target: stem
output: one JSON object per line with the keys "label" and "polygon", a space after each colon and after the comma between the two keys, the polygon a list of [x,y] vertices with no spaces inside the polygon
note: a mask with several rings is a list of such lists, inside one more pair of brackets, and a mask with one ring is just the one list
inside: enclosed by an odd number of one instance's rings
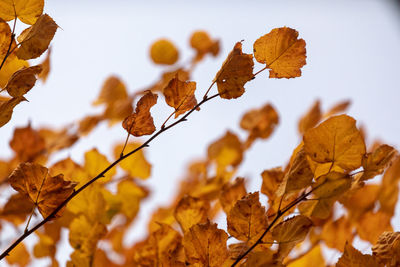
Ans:
{"label": "stem", "polygon": [[265,66],[264,68],[260,70],[255,73],[254,72],[254,76],[255,76],[262,72],[268,68],[268,66]]}
{"label": "stem", "polygon": [[[12,52],[9,51],[11,51],[11,47],[15,37],[15,31],[17,16],[15,16],[12,32],[9,45],[8,48],[8,49],[4,58],[0,66],[0,71],[3,66],[5,62],[8,57]],[[14,48],[12,51],[14,51],[15,47]]]}
{"label": "stem", "polygon": [[28,231],[26,231],[12,244],[0,255],[0,260],[7,256],[13,249],[27,237],[34,232],[43,225],[52,219],[67,203],[82,191],[97,180],[102,177],[111,169],[120,162],[126,158],[146,147],[158,136],[169,129],[172,128],[182,122],[186,121],[188,116],[192,113],[203,104],[216,97],[220,95],[218,93],[216,94],[204,99],[200,102],[187,113],[180,119],[173,123],[159,130],[154,134],[145,142],[140,146],[126,154],[120,157],[112,163],[97,175],[85,184],[75,191],[58,206],[54,211]]}
{"label": "stem", "polygon": [[236,266],[245,256],[249,253],[259,244],[260,244],[265,235],[267,234],[279,219],[288,211],[299,203],[305,199],[317,188],[323,184],[322,182],[320,185],[312,189],[307,193],[303,194],[285,207],[283,210],[278,210],[276,216],[263,233],[258,239],[246,252],[239,256],[236,260],[231,266],[232,267]]}

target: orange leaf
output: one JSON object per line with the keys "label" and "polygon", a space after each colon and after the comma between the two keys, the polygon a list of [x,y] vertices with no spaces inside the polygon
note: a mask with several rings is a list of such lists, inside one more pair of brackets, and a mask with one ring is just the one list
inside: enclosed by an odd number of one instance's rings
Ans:
{"label": "orange leaf", "polygon": [[352,226],[350,222],[346,217],[343,216],[338,219],[334,221],[329,221],[324,225],[322,230],[321,237],[328,247],[337,249],[342,252],[344,251],[344,247],[347,241],[351,243],[353,239],[352,230]]}
{"label": "orange leaf", "polygon": [[254,56],[259,63],[266,64],[270,71],[270,78],[292,78],[301,76],[301,69],[306,63],[306,51],[305,47],[306,43],[303,39],[298,39],[298,33],[296,30],[286,27],[274,29],[269,33],[256,40],[254,44]]}
{"label": "orange leaf", "polygon": [[18,225],[24,222],[25,222],[26,218],[32,211],[33,207],[34,207],[32,203],[24,194],[18,193],[11,196],[0,212],[0,218],[11,222],[16,225]]}
{"label": "orange leaf", "polygon": [[356,121],[352,118],[346,115],[339,115],[328,119],[315,128],[309,129],[305,134],[303,139],[305,152],[309,155],[312,160],[321,163],[331,163],[332,165],[336,165],[348,171],[356,169],[361,166],[361,161],[366,150],[364,141],[360,132],[355,125]]}
{"label": "orange leaf", "polygon": [[159,64],[173,65],[178,59],[179,57],[179,53],[177,49],[174,44],[170,41],[165,39],[160,39],[152,44],[150,50],[150,56],[154,63]]}
{"label": "orange leaf", "polygon": [[95,105],[104,104],[111,105],[118,101],[119,100],[125,100],[128,96],[127,90],[125,85],[118,77],[114,76],[111,76],[107,78],[102,87],[99,95],[97,99],[95,100],[93,104]]}
{"label": "orange leaf", "polygon": [[267,196],[269,200],[273,200],[277,197],[276,193],[280,184],[282,181],[284,177],[284,172],[283,172],[281,167],[277,167],[272,169],[264,170],[261,175],[263,180],[261,188],[261,192]]}
{"label": "orange leaf", "polygon": [[156,104],[158,96],[149,91],[138,101],[136,108],[134,113],[127,117],[125,119],[122,124],[124,129],[125,129],[131,134],[135,136],[139,136],[152,134],[156,130],[153,119],[150,113],[150,108]]}
{"label": "orange leaf", "polygon": [[255,139],[260,138],[265,139],[269,137],[272,133],[279,122],[279,118],[278,114],[275,110],[271,104],[265,104],[262,108],[258,109],[254,109],[249,111],[244,114],[240,122],[240,127],[248,131],[249,135],[246,144],[247,142],[248,147]]}
{"label": "orange leaf", "polygon": [[227,240],[229,236],[222,230],[217,228],[217,225],[209,222],[203,224],[198,224],[193,226],[185,233],[183,241],[184,249],[185,249],[186,259],[189,264],[196,264],[199,266],[218,267],[222,266],[222,265],[228,256],[228,251],[226,245]]}
{"label": "orange leaf", "polygon": [[163,92],[167,104],[175,109],[175,119],[181,114],[183,114],[197,105],[197,101],[194,95],[196,88],[196,82],[185,82],[181,81],[176,77],[170,81],[166,87]]}
{"label": "orange leaf", "polygon": [[45,83],[47,79],[50,72],[50,68],[51,66],[50,61],[51,51],[51,47],[49,47],[47,51],[47,53],[45,58],[40,65],[42,67],[42,71],[39,73],[38,78],[42,80],[43,83]]}
{"label": "orange leaf", "polygon": [[[135,178],[146,179],[150,177],[151,173],[152,165],[148,161],[145,156],[143,150],[140,150],[135,153],[118,164],[124,170],[131,176]],[[114,147],[114,154],[116,159],[119,158],[121,152],[124,144],[119,144]],[[135,149],[141,145],[140,143],[128,143],[125,148],[125,151],[131,151]]]}
{"label": "orange leaf", "polygon": [[400,232],[384,232],[380,235],[376,244],[372,247],[373,255],[377,257],[381,262],[386,264],[386,266],[400,266]]}
{"label": "orange leaf", "polygon": [[[48,169],[36,163],[21,163],[12,173],[9,177],[9,181],[12,187],[19,192],[28,196],[32,202],[36,204],[41,214],[45,218],[53,212],[55,208],[59,206],[73,191],[77,183],[65,180],[62,174],[51,177],[48,172]],[[60,212],[56,214],[56,218],[61,215]]]}
{"label": "orange leaf", "polygon": [[25,94],[35,85],[37,79],[36,76],[42,71],[42,67],[40,65],[34,66],[28,68],[24,68],[17,71],[13,74],[3,90],[7,90],[10,96],[17,97],[23,96]]}
{"label": "orange leaf", "polygon": [[321,101],[317,100],[312,107],[299,121],[298,126],[298,130],[300,134],[304,134],[307,130],[314,127],[318,124],[322,117],[322,115],[320,107],[320,102]]}
{"label": "orange leaf", "polygon": [[221,98],[227,99],[238,98],[245,92],[244,85],[254,77],[253,72],[253,56],[250,54],[246,54],[242,52],[242,44],[238,41],[224,62],[221,68],[215,76],[214,80],[217,84],[219,94]]}
{"label": "orange leaf", "polygon": [[196,58],[198,60],[200,60],[205,55],[208,53],[212,54],[214,56],[218,55],[220,49],[218,40],[212,40],[208,34],[207,32],[203,31],[195,31],[190,38],[190,43],[191,47],[195,49],[197,53]]}
{"label": "orange leaf", "polygon": [[351,178],[349,175],[337,172],[331,172],[327,174],[320,176],[317,181],[313,186],[314,190],[313,189],[313,194],[319,198],[329,198],[338,196],[350,189],[351,185]]}
{"label": "orange leaf", "polygon": [[369,255],[365,255],[360,252],[354,248],[353,248],[351,244],[347,243],[346,244],[344,250],[344,252],[337,262],[336,267],[379,267],[381,266],[373,256]]}
{"label": "orange leaf", "polygon": [[40,16],[34,25],[24,30],[18,38],[19,43],[20,41],[20,46],[16,53],[17,57],[20,59],[31,59],[39,57],[44,51],[46,51],[58,27],[52,18],[49,15],[45,14]]}
{"label": "orange leaf", "polygon": [[199,223],[203,223],[207,222],[207,217],[209,209],[209,203],[201,200],[197,198],[194,198],[190,196],[184,196],[178,203],[176,207],[174,212],[174,216],[180,225],[184,234],[192,226]]}
{"label": "orange leaf", "polygon": [[225,184],[222,188],[219,198],[219,200],[223,209],[226,214],[229,214],[230,210],[234,206],[236,202],[247,194],[243,178],[236,178],[234,182],[233,183],[229,182]]}
{"label": "orange leaf", "polygon": [[238,200],[234,206],[230,211],[227,217],[227,221],[228,229],[229,234],[233,236],[239,240],[247,242],[251,244],[255,242],[265,230],[268,224],[265,209],[259,201],[259,192],[250,193],[245,197],[240,200]]}
{"label": "orange leaf", "polygon": [[10,142],[10,147],[12,148],[20,162],[24,162],[33,161],[38,158],[41,154],[45,152],[45,140],[40,136],[39,132],[34,129],[29,124],[25,127],[15,128],[12,140]]}
{"label": "orange leaf", "polygon": [[361,180],[365,180],[373,178],[377,175],[382,174],[393,158],[398,152],[392,147],[387,145],[381,145],[371,153],[367,153],[363,158],[362,163],[364,170]]}
{"label": "orange leaf", "polygon": [[7,262],[12,265],[16,264],[19,266],[26,266],[30,263],[31,259],[30,260],[30,255],[25,246],[24,243],[20,243],[14,248],[6,258]]}

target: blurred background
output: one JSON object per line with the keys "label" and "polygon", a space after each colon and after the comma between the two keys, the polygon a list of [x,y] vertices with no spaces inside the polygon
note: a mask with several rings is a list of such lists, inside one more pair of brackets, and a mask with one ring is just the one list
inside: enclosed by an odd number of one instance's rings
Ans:
{"label": "blurred background", "polygon": [[[196,30],[205,30],[214,38],[219,39],[222,50],[217,58],[208,57],[195,69],[192,79],[197,82],[197,97],[202,96],[234,44],[243,39],[243,51],[251,54],[254,41],[274,28],[285,26],[296,29],[307,44],[307,64],[302,68],[303,76],[295,79],[268,80],[268,73],[264,72],[245,86],[247,93],[235,100],[216,99],[207,103],[186,122],[157,138],[145,152],[149,160],[153,165],[151,178],[143,183],[152,189],[150,198],[143,203],[138,217],[127,242],[137,241],[146,235],[146,223],[153,210],[171,199],[188,163],[197,158],[206,157],[207,145],[223,135],[229,128],[244,138],[245,134],[239,127],[239,121],[243,113],[253,108],[258,108],[268,102],[272,103],[280,115],[280,124],[271,138],[266,141],[257,141],[246,156],[237,175],[248,178],[249,191],[257,190],[261,183],[260,173],[265,169],[286,164],[293,150],[301,139],[297,131],[297,121],[311,106],[315,100],[320,99],[324,111],[341,100],[351,100],[352,104],[348,113],[366,130],[368,143],[378,140],[400,149],[400,95],[399,91],[400,33],[399,1],[370,0],[356,1],[168,1],[84,1],[73,0],[69,1],[46,1],[45,10],[60,26],[52,43],[51,72],[45,84],[38,83],[26,96],[29,101],[21,104],[15,109],[12,121],[0,129],[0,159],[12,156],[8,143],[15,127],[24,127],[30,121],[33,127],[43,126],[60,127],[73,122],[89,114],[98,113],[99,109],[90,104],[95,100],[104,81],[109,75],[116,75],[124,81],[130,92],[144,88],[156,81],[165,68],[154,65],[149,58],[149,47],[158,38],[167,38],[176,44],[180,51],[180,64],[194,56],[189,44],[190,34]],[[53,161],[69,156],[82,163],[84,152],[94,147],[104,154],[112,155],[112,145],[125,141],[126,133],[119,123],[110,128],[103,122],[92,134],[79,140],[76,145],[59,153]],[[158,128],[173,109],[160,103],[151,110]],[[392,223],[395,231],[400,231],[399,207]],[[61,263],[68,259],[69,249],[67,245],[64,251],[57,256]],[[27,27],[19,22],[18,30]],[[264,67],[257,63],[254,71]]]}

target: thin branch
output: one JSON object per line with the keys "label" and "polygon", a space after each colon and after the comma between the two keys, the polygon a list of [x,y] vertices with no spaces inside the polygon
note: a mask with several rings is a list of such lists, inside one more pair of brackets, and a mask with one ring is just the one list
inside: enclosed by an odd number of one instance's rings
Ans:
{"label": "thin branch", "polygon": [[85,184],[75,191],[59,205],[56,209],[40,222],[30,229],[31,230],[26,231],[12,244],[0,255],[0,260],[7,256],[13,249],[27,237],[53,218],[67,203],[82,191],[96,181],[101,178],[111,169],[120,162],[135,153],[148,146],[154,139],[167,130],[172,128],[182,122],[186,121],[189,115],[202,105],[210,100],[220,95],[218,93],[216,94],[204,99],[189,111],[180,119],[173,123],[159,130],[155,133],[145,142],[140,146],[119,158],[112,163],[97,175]]}
{"label": "thin branch", "polygon": [[232,267],[236,266],[244,257],[254,249],[257,245],[261,243],[264,237],[272,228],[285,213],[302,201],[308,197],[313,191],[324,183],[321,183],[321,184],[317,186],[312,189],[307,193],[304,193],[285,207],[283,210],[278,210],[276,216],[273,220],[268,226],[263,233],[258,239],[246,252],[239,256],[231,266]]}
{"label": "thin branch", "polygon": [[0,71],[3,66],[6,60],[12,52],[16,47],[11,51],[11,47],[15,37],[15,30],[17,17],[15,14],[15,16],[12,32],[9,45],[8,48],[8,49],[2,62],[0,66]]}

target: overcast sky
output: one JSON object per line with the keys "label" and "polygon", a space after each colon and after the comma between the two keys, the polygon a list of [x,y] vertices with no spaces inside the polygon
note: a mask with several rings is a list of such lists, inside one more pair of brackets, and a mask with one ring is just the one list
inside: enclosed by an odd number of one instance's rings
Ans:
{"label": "overcast sky", "polygon": [[[73,1],[46,1],[45,10],[60,26],[52,43],[52,68],[47,84],[39,84],[26,95],[29,101],[17,107],[10,123],[0,129],[0,157],[8,157],[11,153],[8,144],[14,128],[24,126],[30,121],[34,127],[46,125],[61,126],[77,120],[85,115],[99,112],[89,104],[95,99],[104,80],[111,74],[116,74],[125,82],[131,92],[149,85],[157,79],[163,69],[151,63],[148,54],[150,43],[162,37],[172,40],[181,51],[181,63],[191,57],[192,52],[189,48],[188,39],[192,31],[200,29],[208,31],[212,37],[220,39],[222,46],[221,55],[216,59],[208,59],[195,70],[193,78],[198,84],[198,96],[202,95],[235,42],[243,40],[243,50],[251,54],[254,41],[274,28],[285,26],[297,29],[307,44],[307,62],[301,78],[286,80],[269,80],[266,72],[247,85],[245,94],[239,99],[230,101],[218,99],[207,103],[186,122],[155,140],[146,153],[153,166],[153,175],[146,183],[152,190],[152,200],[143,206],[132,238],[136,240],[143,236],[144,226],[151,212],[155,207],[168,201],[176,188],[176,180],[183,176],[186,165],[193,159],[206,156],[206,146],[225,133],[228,128],[245,136],[238,126],[239,119],[244,112],[271,102],[280,114],[280,124],[272,138],[264,142],[257,142],[247,154],[238,174],[249,179],[251,188],[258,188],[261,182],[260,173],[265,169],[285,164],[300,139],[297,133],[297,121],[316,99],[320,99],[324,110],[340,100],[349,99],[353,102],[349,114],[365,127],[369,142],[377,138],[400,149],[400,109],[399,100],[400,24],[397,7],[390,1],[200,1],[193,2],[184,1]],[[92,135],[79,141],[74,147],[62,152],[57,158],[69,156],[80,162],[85,151],[93,147],[109,155],[113,145],[124,140],[125,132],[119,124],[110,129],[103,123]],[[158,127],[172,109],[159,107],[152,113]],[[394,229],[400,231],[398,214]],[[255,71],[262,68],[261,64],[256,64]]]}

